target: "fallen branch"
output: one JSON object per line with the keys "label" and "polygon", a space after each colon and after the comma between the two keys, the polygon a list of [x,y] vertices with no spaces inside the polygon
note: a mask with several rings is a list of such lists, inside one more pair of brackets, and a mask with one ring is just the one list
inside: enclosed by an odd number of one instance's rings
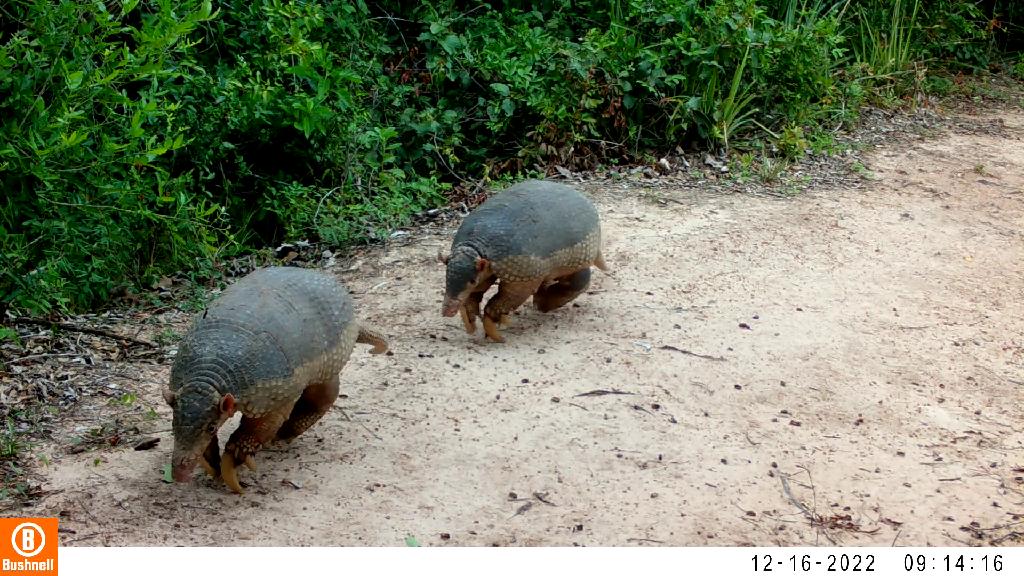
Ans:
{"label": "fallen branch", "polygon": [[119,334],[106,330],[85,326],[81,326],[64,322],[59,322],[30,318],[17,318],[12,321],[17,324],[24,324],[42,326],[69,331],[94,335],[122,341],[131,344],[153,348],[160,347],[154,343]]}
{"label": "fallen branch", "polygon": [[382,437],[377,434],[367,426],[363,422],[352,419],[346,411],[339,406],[337,408],[342,414],[347,421],[355,423],[362,427],[368,433],[378,440],[382,440]]}
{"label": "fallen branch", "polygon": [[692,351],[675,347],[670,345],[662,345],[660,349],[673,351],[699,358],[715,361],[726,361],[726,358],[721,356],[714,356],[692,352]]}
{"label": "fallen branch", "polygon": [[65,545],[90,539],[101,536],[109,536],[114,532],[108,531],[103,531],[85,535],[78,537],[65,540],[65,541],[61,543]]}
{"label": "fallen branch", "polygon": [[784,493],[787,498],[794,505],[810,520],[813,522],[817,522],[821,519],[806,507],[803,503],[796,499],[792,493],[786,474],[779,474],[782,484]]}
{"label": "fallen branch", "polygon": [[806,507],[803,503],[796,499],[792,493],[786,474],[778,474],[782,483],[784,493],[788,500],[800,510],[810,522],[812,526],[819,528],[819,533],[825,536],[825,537],[833,546],[837,544],[823,527],[823,518]]}
{"label": "fallen branch", "polygon": [[7,362],[10,364],[17,364],[29,362],[42,359],[64,357],[83,357],[87,355],[79,352],[71,352],[67,353],[46,353],[34,354],[15,358]]}
{"label": "fallen branch", "polygon": [[547,499],[548,492],[541,493],[539,492],[534,492],[533,497],[537,500],[547,505],[552,506],[558,506]]}
{"label": "fallen branch", "polygon": [[575,395],[575,397],[604,396],[602,395],[634,395],[634,393],[622,391],[617,389],[606,390],[602,389],[599,389]]}

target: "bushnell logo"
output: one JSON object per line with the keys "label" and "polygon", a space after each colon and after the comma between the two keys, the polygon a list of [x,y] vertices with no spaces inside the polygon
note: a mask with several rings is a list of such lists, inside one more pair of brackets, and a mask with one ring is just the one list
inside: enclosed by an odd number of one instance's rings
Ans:
{"label": "bushnell logo", "polygon": [[0,562],[3,574],[19,574],[44,575],[57,574],[57,530],[58,522],[56,518],[0,518]]}

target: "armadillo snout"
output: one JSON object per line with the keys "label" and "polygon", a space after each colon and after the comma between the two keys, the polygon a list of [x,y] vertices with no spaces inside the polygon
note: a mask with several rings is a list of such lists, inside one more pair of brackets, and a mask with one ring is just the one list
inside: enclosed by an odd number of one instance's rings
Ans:
{"label": "armadillo snout", "polygon": [[462,305],[462,301],[455,298],[446,297],[442,305],[441,314],[445,317],[451,317],[457,314]]}
{"label": "armadillo snout", "polygon": [[183,459],[175,459],[172,465],[172,476],[175,482],[182,483],[187,482],[191,479],[193,471],[197,463],[197,458],[185,458]]}

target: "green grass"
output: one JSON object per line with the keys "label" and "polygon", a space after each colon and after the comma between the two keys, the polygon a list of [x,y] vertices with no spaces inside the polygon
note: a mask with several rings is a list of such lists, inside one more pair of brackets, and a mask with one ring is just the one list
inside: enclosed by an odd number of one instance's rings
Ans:
{"label": "green grass", "polygon": [[12,420],[9,417],[0,428],[0,460],[13,460],[19,456],[23,448],[21,436],[16,430]]}

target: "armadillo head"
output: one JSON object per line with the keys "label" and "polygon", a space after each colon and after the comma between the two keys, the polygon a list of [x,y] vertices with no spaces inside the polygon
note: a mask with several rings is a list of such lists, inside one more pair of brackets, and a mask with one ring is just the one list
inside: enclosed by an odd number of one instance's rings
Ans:
{"label": "armadillo head", "polygon": [[173,409],[173,420],[174,446],[172,458],[172,476],[176,482],[184,482],[190,479],[191,473],[219,428],[235,411],[235,399],[231,393],[222,394],[211,385],[204,383],[192,383],[184,386],[175,392],[164,390],[164,398]]}
{"label": "armadillo head", "polygon": [[490,275],[489,261],[482,257],[477,250],[467,246],[458,246],[446,260],[446,292],[441,312],[443,316],[450,317],[458,313],[469,294],[485,279]]}

